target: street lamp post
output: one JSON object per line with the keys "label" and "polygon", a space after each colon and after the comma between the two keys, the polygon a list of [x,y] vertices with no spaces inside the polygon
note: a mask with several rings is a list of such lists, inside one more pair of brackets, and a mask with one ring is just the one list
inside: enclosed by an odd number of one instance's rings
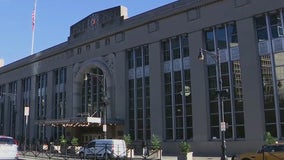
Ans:
{"label": "street lamp post", "polygon": [[204,54],[206,54],[213,58],[215,60],[216,64],[217,83],[217,90],[218,102],[218,106],[220,110],[221,118],[220,126],[221,132],[221,142],[222,140],[221,149],[222,151],[221,160],[227,160],[226,152],[225,135],[226,128],[226,124],[224,120],[224,111],[223,98],[223,94],[227,92],[227,90],[223,90],[222,81],[221,69],[221,65],[220,58],[219,49],[217,49],[216,53],[210,52],[204,49],[200,48],[199,54],[198,57],[199,60],[202,61],[204,60]]}
{"label": "street lamp post", "polygon": [[106,140],[107,136],[107,107],[109,103],[110,99],[109,101],[109,97],[107,97],[106,94],[103,100],[104,106],[104,116],[103,114],[104,118],[104,122],[103,127],[104,137]]}

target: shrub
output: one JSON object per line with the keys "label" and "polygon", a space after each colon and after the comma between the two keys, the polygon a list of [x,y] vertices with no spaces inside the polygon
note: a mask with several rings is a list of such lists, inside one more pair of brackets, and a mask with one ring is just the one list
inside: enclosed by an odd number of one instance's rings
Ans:
{"label": "shrub", "polygon": [[74,137],[71,139],[71,143],[73,146],[77,146],[78,144],[78,138]]}
{"label": "shrub", "polygon": [[132,142],[131,136],[128,134],[126,135],[124,135],[123,138],[126,144],[127,148],[131,148]]}
{"label": "shrub", "polygon": [[191,146],[188,142],[184,141],[181,142],[179,148],[180,146],[180,150],[182,154],[185,154],[191,151]]}
{"label": "shrub", "polygon": [[160,138],[156,135],[153,134],[151,138],[151,145],[153,150],[157,150],[161,149],[161,142]]}
{"label": "shrub", "polygon": [[61,135],[60,138],[60,144],[62,145],[66,145],[67,141],[67,139],[65,139],[64,135]]}

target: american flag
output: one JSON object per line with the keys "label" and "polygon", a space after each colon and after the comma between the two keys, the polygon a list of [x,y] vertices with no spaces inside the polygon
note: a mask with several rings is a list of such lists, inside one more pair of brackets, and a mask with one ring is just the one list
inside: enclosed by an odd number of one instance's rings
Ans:
{"label": "american flag", "polygon": [[35,8],[32,13],[32,29],[34,32],[35,24],[36,12]]}

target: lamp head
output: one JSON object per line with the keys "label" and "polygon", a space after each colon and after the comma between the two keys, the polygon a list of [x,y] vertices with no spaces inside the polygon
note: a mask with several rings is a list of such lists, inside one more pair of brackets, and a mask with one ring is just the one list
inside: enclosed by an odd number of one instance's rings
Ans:
{"label": "lamp head", "polygon": [[198,57],[199,60],[202,61],[204,60],[204,54],[202,49],[200,49]]}
{"label": "lamp head", "polygon": [[85,73],[84,77],[84,81],[87,81],[88,79],[88,73]]}

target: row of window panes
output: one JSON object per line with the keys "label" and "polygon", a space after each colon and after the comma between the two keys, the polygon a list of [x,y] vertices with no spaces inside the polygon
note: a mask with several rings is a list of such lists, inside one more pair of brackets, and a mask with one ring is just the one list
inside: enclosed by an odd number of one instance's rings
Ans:
{"label": "row of window panes", "polygon": [[189,55],[189,47],[188,36],[184,34],[185,35],[182,35],[170,38],[171,39],[166,39],[161,41],[161,48],[163,55],[164,61],[168,61],[172,59],[178,59],[182,57],[188,57]]}
{"label": "row of window panes", "polygon": [[46,88],[47,86],[47,73],[44,73],[37,75],[37,86],[38,90],[40,88]]}
{"label": "row of window panes", "polygon": [[66,109],[65,104],[66,106],[66,92],[64,91],[65,92],[60,92],[55,94],[55,107],[54,109],[53,107],[54,111],[52,111],[54,117],[52,118],[61,118],[65,117]]}
{"label": "row of window panes", "polygon": [[[183,89],[186,86],[190,87],[190,71],[186,69],[182,75],[181,71],[177,71],[173,72],[173,78],[171,77],[171,73],[164,73],[164,78],[165,100],[165,123],[166,139],[172,140],[173,139],[181,139],[185,138],[188,139],[192,138],[192,115],[191,100],[191,96],[186,96],[182,94],[184,92]],[[185,101],[185,107],[183,107],[183,101]],[[172,93],[171,89],[173,87],[174,91]],[[184,85],[182,82],[184,78]],[[174,99],[174,101],[172,101],[172,96]],[[173,121],[176,124],[174,125],[173,126]],[[185,125],[184,123],[184,119],[186,123]],[[183,116],[186,115],[185,117]],[[173,120],[174,117],[174,121]]]}
{"label": "row of window panes", "polygon": [[146,46],[141,46],[131,49],[130,49],[126,51],[128,58],[128,69],[139,67],[144,66],[149,65],[149,50],[148,45],[144,45]]}
{"label": "row of window panes", "polygon": [[57,69],[54,71],[55,79],[55,84],[59,84],[66,83],[67,77],[66,78],[67,74],[67,69],[65,68],[59,68],[61,69]]}
{"label": "row of window panes", "polygon": [[[215,38],[216,40],[217,48],[222,49],[228,48],[230,47],[234,47],[238,46],[238,41],[236,24],[235,23],[231,23],[229,24],[223,25],[216,27],[207,29],[205,32],[205,38],[206,50],[209,51],[214,51],[215,49]],[[228,44],[230,45],[228,47],[227,43]],[[225,36],[227,35],[228,37]],[[227,41],[228,39],[228,42]]]}
{"label": "row of window panes", "polygon": [[[280,109],[283,108],[281,96],[280,97],[281,93],[282,89],[281,90],[282,85],[279,85],[279,81],[281,83],[282,79],[278,79],[278,78],[282,77],[277,75],[281,74],[280,75],[283,73],[277,71],[279,67],[280,68],[283,67],[281,62],[283,59],[281,58],[283,53],[277,53],[279,54],[274,54],[275,64],[276,75],[273,75],[276,77],[277,83],[275,87],[277,88],[278,98],[278,104],[276,104],[275,100],[274,89],[273,80],[272,69],[271,65],[270,56],[260,56],[261,65],[262,69],[261,68],[262,73],[264,100],[264,107],[265,121],[266,131],[269,131],[272,135],[277,137],[277,125],[281,125],[284,121],[284,117],[281,113],[284,112]],[[279,114],[280,122],[280,124],[277,124],[276,118],[276,114]],[[278,113],[274,112],[277,111],[275,107],[279,107],[280,111],[280,113]],[[282,126],[281,128],[280,126],[281,131],[279,132],[283,133]],[[279,135],[283,137],[283,134]]]}
{"label": "row of window panes", "polygon": [[263,56],[265,57],[260,57],[261,71],[263,83],[264,105],[264,109],[265,123],[266,131],[269,131],[273,136],[277,136],[276,117],[275,109],[274,94],[273,90],[274,90],[272,74],[272,69],[270,60],[270,56]]}
{"label": "row of window panes", "polygon": [[[130,135],[134,138],[138,139],[139,140],[143,140],[144,138],[144,133],[146,138],[150,138],[150,85],[149,77],[142,77],[144,78],[133,79],[129,80],[129,88],[128,92],[129,96],[129,125]],[[136,92],[133,91],[136,89]],[[144,127],[144,123],[145,121],[145,125]],[[136,112],[136,117],[135,115]],[[137,132],[136,136],[135,135]],[[136,128],[136,132],[135,131]]]}
{"label": "row of window panes", "polygon": [[29,77],[30,78],[26,78],[22,79],[22,92],[26,92],[31,90],[31,78]]}
{"label": "row of window panes", "polygon": [[[261,41],[268,40],[268,32],[267,28],[268,26],[271,33],[272,38],[276,38],[283,37],[283,27],[281,21],[282,20],[283,22],[283,17],[281,13],[281,11],[275,11],[277,12],[269,13],[268,13],[266,18],[266,15],[262,15],[257,17],[255,17],[255,26],[257,34],[257,38],[259,42]],[[267,21],[268,19],[268,23]]]}

